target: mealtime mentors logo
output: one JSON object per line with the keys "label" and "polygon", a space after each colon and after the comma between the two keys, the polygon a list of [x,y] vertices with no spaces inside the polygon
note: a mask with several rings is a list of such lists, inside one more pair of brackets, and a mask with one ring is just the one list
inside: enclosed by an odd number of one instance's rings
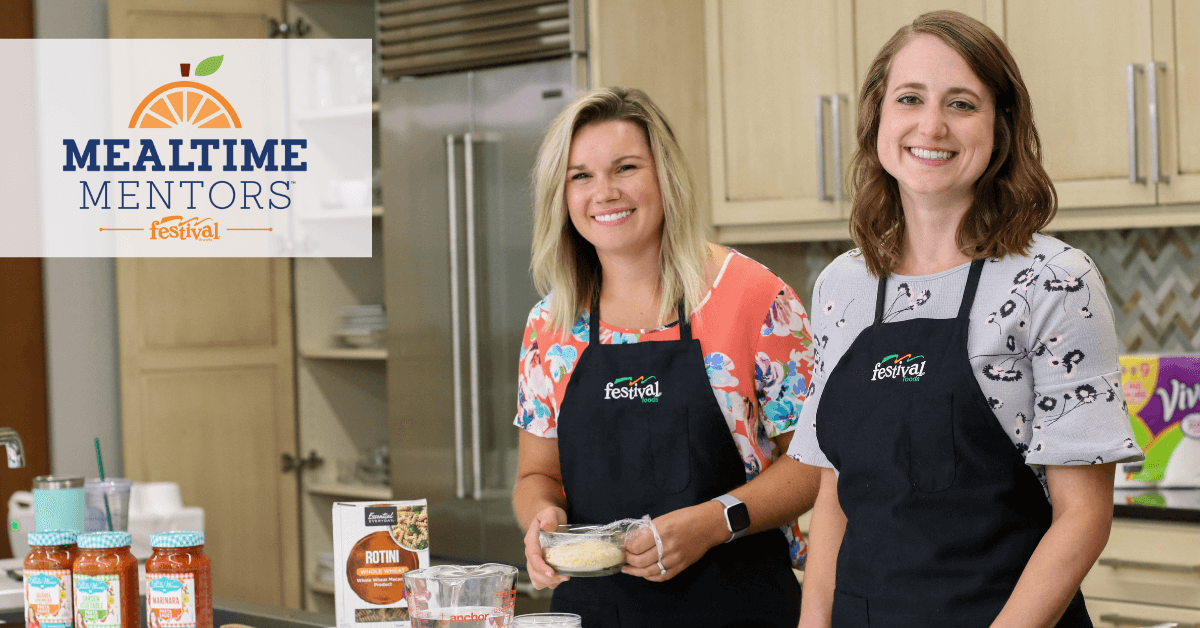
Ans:
{"label": "mealtime mentors logo", "polygon": [[[122,157],[121,150],[131,148],[131,139],[62,139],[66,157],[62,171],[147,172],[213,172],[218,165],[221,172],[306,172],[308,168],[299,151],[308,147],[306,139],[266,139],[259,148],[253,139],[184,138],[166,138],[166,145],[155,139],[139,139],[137,161]],[[196,175],[198,180],[105,180],[96,184],[80,180],[82,199],[79,209],[110,209],[110,184],[119,202],[117,209],[140,209],[172,211],[173,191],[186,196],[187,210],[197,210],[196,202],[206,196],[212,209],[227,210],[241,198],[241,209],[287,209],[291,204],[292,180],[277,180],[267,184],[267,194],[258,180],[211,180],[211,175]],[[174,131],[180,134],[209,129],[242,129],[242,121],[230,101],[213,87],[188,79],[163,84],[146,95],[135,109],[127,128]],[[99,228],[103,231],[149,231],[150,240],[175,240],[214,241],[220,239],[222,229],[213,217],[167,215],[143,228]],[[224,55],[208,57],[196,66],[195,77],[210,76],[223,66]],[[224,231],[273,231],[270,227],[258,228],[228,228]],[[180,63],[181,78],[188,78],[191,63]],[[171,156],[165,165],[162,155]],[[102,154],[103,166],[97,162]],[[277,152],[282,163],[277,165]]]}
{"label": "mealtime mentors logo", "polygon": [[[923,355],[914,356],[910,353],[903,356],[892,354],[881,359],[873,368],[871,381],[900,378],[902,381],[911,382],[919,381],[925,373],[926,361]],[[913,363],[917,360],[922,360],[918,363]]]}
{"label": "mealtime mentors logo", "polygon": [[642,403],[657,403],[662,394],[660,388],[660,383],[655,376],[642,376],[637,378],[629,377],[618,378],[606,384],[605,389],[605,399],[640,399]]}

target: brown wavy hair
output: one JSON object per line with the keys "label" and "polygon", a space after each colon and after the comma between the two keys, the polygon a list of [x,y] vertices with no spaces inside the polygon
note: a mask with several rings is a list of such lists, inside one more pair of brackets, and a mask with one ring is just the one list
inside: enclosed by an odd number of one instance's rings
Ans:
{"label": "brown wavy hair", "polygon": [[933,35],[958,52],[995,99],[994,151],[987,169],[976,183],[974,201],[957,228],[956,240],[961,252],[973,259],[1027,254],[1034,234],[1048,224],[1057,211],[1057,194],[1042,164],[1042,149],[1028,92],[1015,62],[1003,41],[987,25],[959,12],[937,11],[924,14],[898,30],[880,51],[868,69],[860,94],[856,152],[849,168],[854,200],[850,220],[850,232],[864,258],[868,269],[874,276],[886,276],[898,265],[904,244],[905,223],[897,181],[881,165],[877,149],[881,110],[892,59],[915,33]]}

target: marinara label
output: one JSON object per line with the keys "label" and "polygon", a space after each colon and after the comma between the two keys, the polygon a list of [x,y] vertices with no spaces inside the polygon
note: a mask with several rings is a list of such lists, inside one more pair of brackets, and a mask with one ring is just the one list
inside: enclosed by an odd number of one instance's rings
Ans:
{"label": "marinara label", "polygon": [[27,619],[35,618],[42,628],[71,628],[73,620],[71,581],[71,570],[25,570],[25,615]]}
{"label": "marinara label", "polygon": [[195,628],[197,624],[196,611],[195,576],[191,573],[154,573],[147,575],[147,595],[146,600],[152,628]]}
{"label": "marinara label", "polygon": [[117,628],[121,627],[121,589],[120,576],[116,574],[91,575],[74,574],[75,605],[78,615],[88,628],[111,627]]}

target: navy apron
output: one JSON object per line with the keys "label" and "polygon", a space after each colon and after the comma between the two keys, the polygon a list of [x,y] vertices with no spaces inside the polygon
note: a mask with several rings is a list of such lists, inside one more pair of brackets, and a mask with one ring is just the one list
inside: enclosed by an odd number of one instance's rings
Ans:
{"label": "navy apron", "polygon": [[[625,518],[655,517],[712,499],[746,483],[745,468],[709,381],[699,340],[691,338],[692,327],[679,306],[680,340],[600,345],[599,303],[593,300],[590,313],[589,342],[571,376],[559,411],[558,446],[569,523],[602,524]],[[669,581],[658,583],[620,573],[605,577],[573,578],[555,589],[551,609],[555,611],[581,614],[584,628],[655,628],[671,626],[794,628],[799,619],[800,588],[791,567],[788,544],[781,530],[772,529],[717,546]]]}
{"label": "navy apron", "polygon": [[[817,414],[817,438],[822,451],[839,472],[838,497],[848,522],[837,559],[832,628],[989,627],[1009,598],[1027,562],[1050,525],[1052,512],[1041,484],[999,424],[977,382],[967,351],[969,315],[984,263],[980,259],[972,263],[957,319],[915,319],[883,324],[886,278],[880,278],[874,324],[860,333],[828,378]],[[1076,594],[1058,627],[1092,627],[1081,593]]]}

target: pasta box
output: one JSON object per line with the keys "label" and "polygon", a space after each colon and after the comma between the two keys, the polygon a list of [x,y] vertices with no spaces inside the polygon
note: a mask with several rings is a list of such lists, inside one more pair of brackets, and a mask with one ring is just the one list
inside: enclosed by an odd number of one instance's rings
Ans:
{"label": "pasta box", "polygon": [[1146,455],[1144,462],[1117,465],[1117,485],[1127,487],[1152,485],[1162,488],[1200,488],[1200,356],[1154,357],[1120,357],[1122,369],[1122,385],[1136,442]]}
{"label": "pasta box", "polygon": [[407,501],[367,502],[338,502],[333,505],[333,522],[336,619],[338,628],[365,626],[373,628],[410,628],[403,576],[406,572],[429,566],[428,516],[426,499]]}

